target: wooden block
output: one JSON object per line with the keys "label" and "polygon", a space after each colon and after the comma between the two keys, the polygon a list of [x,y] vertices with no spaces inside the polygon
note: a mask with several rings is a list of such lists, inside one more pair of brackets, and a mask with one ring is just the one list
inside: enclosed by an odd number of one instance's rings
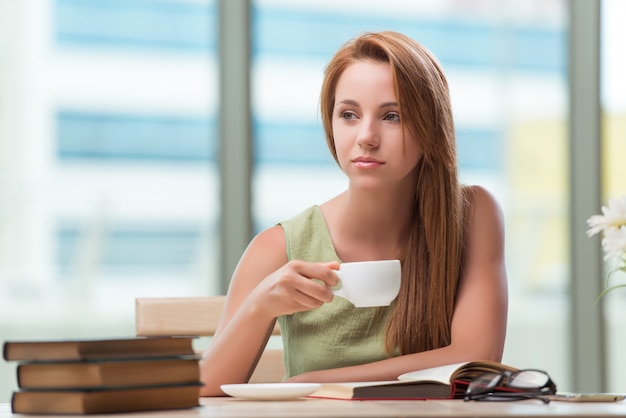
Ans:
{"label": "wooden block", "polygon": [[163,298],[136,298],[136,336],[212,336],[217,328],[223,309],[225,297],[221,296],[213,297],[185,297]]}
{"label": "wooden block", "polygon": [[[226,296],[212,296],[210,297],[183,297],[161,298],[137,298],[135,307],[136,321],[136,336],[213,336],[217,327],[225,304]],[[281,335],[277,323],[271,335]]]}

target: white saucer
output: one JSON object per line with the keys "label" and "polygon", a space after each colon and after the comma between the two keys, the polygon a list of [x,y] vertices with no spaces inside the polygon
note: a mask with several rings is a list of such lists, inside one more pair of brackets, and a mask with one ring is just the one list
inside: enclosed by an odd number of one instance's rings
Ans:
{"label": "white saucer", "polygon": [[254,384],[229,384],[221,385],[221,389],[230,396],[244,398],[252,400],[290,400],[309,395],[316,391],[322,385],[315,383],[258,383]]}

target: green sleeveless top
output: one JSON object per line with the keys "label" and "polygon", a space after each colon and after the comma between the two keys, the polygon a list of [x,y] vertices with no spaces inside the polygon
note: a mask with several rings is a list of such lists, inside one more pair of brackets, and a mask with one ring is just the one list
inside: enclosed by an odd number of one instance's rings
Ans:
{"label": "green sleeveless top", "polygon": [[[304,372],[363,364],[388,358],[384,348],[384,338],[388,316],[393,305],[381,308],[356,308],[348,301],[341,297],[335,297],[331,303],[325,304],[320,308],[278,317],[284,348],[284,360],[287,378]],[[313,206],[291,219],[281,222],[286,238],[287,256],[289,260],[297,259],[312,262],[321,262],[340,261],[335,251],[329,231],[319,207]]]}

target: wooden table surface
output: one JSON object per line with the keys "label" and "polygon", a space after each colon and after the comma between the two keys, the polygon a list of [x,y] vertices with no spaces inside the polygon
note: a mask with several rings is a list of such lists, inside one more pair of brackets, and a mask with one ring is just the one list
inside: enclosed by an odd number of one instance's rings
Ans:
{"label": "wooden table surface", "polygon": [[[301,399],[285,401],[251,401],[233,398],[200,398],[201,406],[197,408],[177,410],[102,415],[109,418],[133,418],[196,417],[241,418],[322,417],[326,418],[339,417],[446,417],[465,418],[496,417],[613,417],[617,416],[626,417],[626,401],[602,403],[552,402],[546,405],[536,400],[505,402],[465,402],[461,400],[395,401],[356,401],[313,399]],[[0,404],[0,418],[17,417],[11,413],[10,403]]]}

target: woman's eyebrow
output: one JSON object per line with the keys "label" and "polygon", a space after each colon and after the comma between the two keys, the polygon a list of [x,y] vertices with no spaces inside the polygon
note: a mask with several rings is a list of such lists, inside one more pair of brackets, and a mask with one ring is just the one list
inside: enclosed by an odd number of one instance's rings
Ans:
{"label": "woman's eyebrow", "polygon": [[391,107],[398,107],[398,103],[396,102],[385,102],[380,105],[380,108]]}
{"label": "woman's eyebrow", "polygon": [[[345,104],[353,106],[359,106],[359,104],[357,101],[350,99],[346,99],[336,102],[339,104]],[[380,108],[393,107],[397,107],[399,103],[395,102],[387,102],[383,103],[379,106]]]}
{"label": "woman's eyebrow", "polygon": [[358,102],[354,101],[356,100],[349,99],[345,99],[337,102],[339,104],[345,104],[353,106],[359,106]]}

